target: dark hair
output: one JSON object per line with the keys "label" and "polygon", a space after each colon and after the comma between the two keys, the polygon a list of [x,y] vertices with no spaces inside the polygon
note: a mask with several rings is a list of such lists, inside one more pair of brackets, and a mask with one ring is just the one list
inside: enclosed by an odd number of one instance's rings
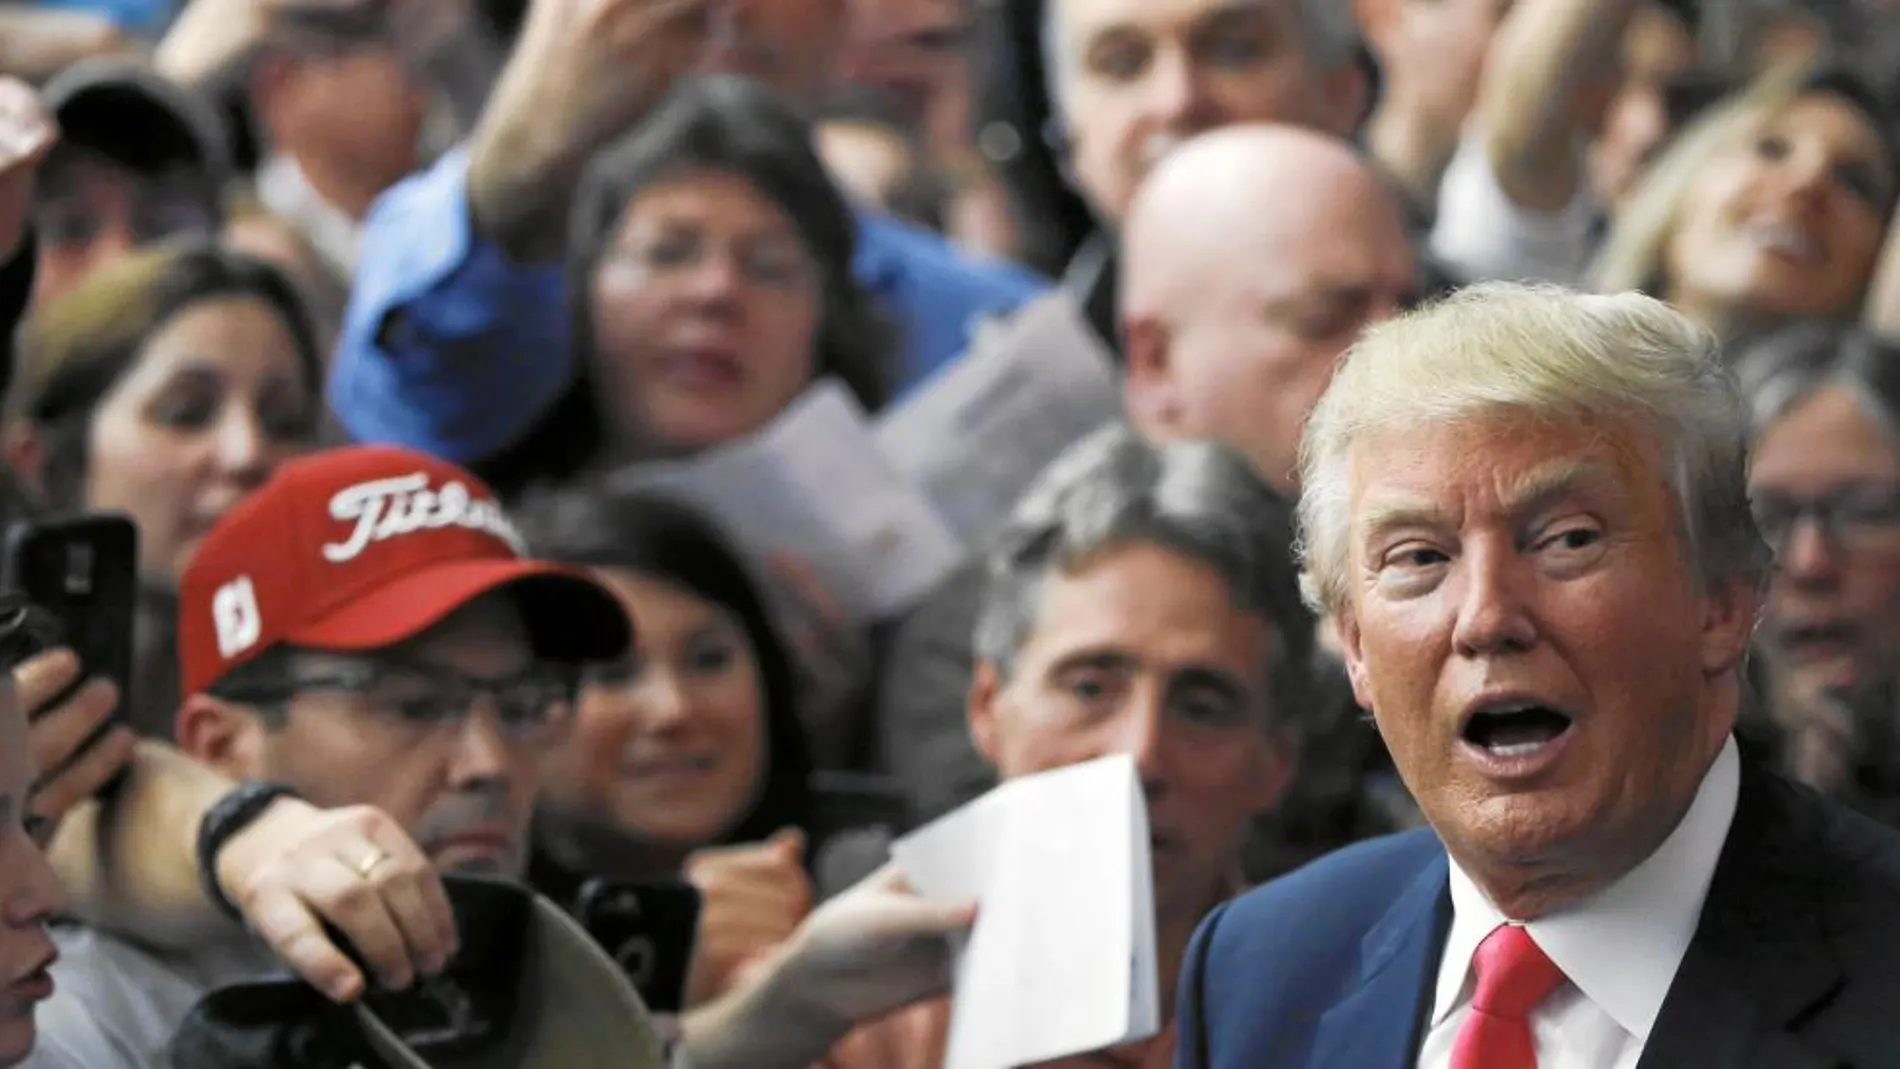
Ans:
{"label": "dark hair", "polygon": [[1271,728],[1298,726],[1312,715],[1310,690],[1315,653],[1315,621],[1302,602],[1294,554],[1294,506],[1265,483],[1243,458],[1217,443],[1183,441],[1158,447],[1116,422],[1075,443],[1037,477],[994,538],[986,557],[987,581],[974,631],[974,653],[1007,675],[1014,671],[1017,655],[1039,625],[1046,577],[1083,565],[1109,548],[1133,543],[1161,546],[1216,571],[1235,606],[1270,626],[1272,644],[1261,673],[1267,681]]}
{"label": "dark hair", "polygon": [[857,246],[857,219],[812,148],[812,128],[767,87],[736,75],[690,79],[641,125],[593,160],[570,217],[568,290],[573,322],[572,345],[577,367],[574,384],[518,443],[479,469],[484,478],[506,495],[537,478],[561,479],[581,472],[599,456],[605,437],[599,398],[593,392],[588,371],[595,345],[591,280],[630,203],[647,187],[683,171],[712,170],[739,176],[786,212],[820,269],[822,288],[815,374],[839,379],[867,410],[877,410],[889,397],[894,329],[851,273]]}
{"label": "dark hair", "polygon": [[537,556],[585,567],[625,569],[669,584],[727,610],[740,623],[759,669],[767,758],[765,780],[752,807],[724,837],[727,842],[756,842],[787,826],[809,827],[813,812],[809,788],[811,762],[797,707],[797,692],[790,654],[769,618],[762,590],[735,549],[713,522],[686,504],[651,493],[610,493],[591,487],[577,487],[533,496],[516,513],[520,530]]}
{"label": "dark hair", "polygon": [[85,488],[88,434],[96,408],[135,364],[144,345],[176,316],[203,301],[228,297],[256,298],[269,305],[282,321],[293,341],[312,404],[312,425],[321,396],[321,356],[310,321],[294,286],[275,267],[262,260],[222,248],[204,239],[193,239],[144,249],[92,273],[79,286],[32,314],[22,328],[15,376],[6,396],[7,422],[32,424],[45,440],[44,487],[48,506],[64,510],[75,506]]}

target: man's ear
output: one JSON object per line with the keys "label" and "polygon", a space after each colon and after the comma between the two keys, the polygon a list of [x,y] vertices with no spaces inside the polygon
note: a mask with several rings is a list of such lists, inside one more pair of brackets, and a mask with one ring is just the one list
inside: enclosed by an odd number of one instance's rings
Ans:
{"label": "man's ear", "polygon": [[23,422],[8,427],[0,444],[7,462],[24,488],[36,499],[44,501],[46,496],[45,475],[45,442],[37,430]]}
{"label": "man's ear", "polygon": [[966,712],[971,739],[977,751],[993,769],[997,766],[1000,749],[999,741],[998,706],[1005,681],[1001,672],[993,662],[981,660],[976,663],[967,697]]}
{"label": "man's ear", "polygon": [[252,64],[248,80],[249,100],[259,123],[265,127],[264,133],[269,135],[277,121],[278,112],[297,73],[295,60],[271,50],[261,56]]}
{"label": "man's ear", "polygon": [[1367,75],[1355,44],[1355,55],[1325,77],[1321,90],[1324,95],[1324,120],[1326,128],[1341,138],[1352,140],[1360,128],[1370,117],[1374,103]]}
{"label": "man's ear", "polygon": [[1360,630],[1352,610],[1348,607],[1329,615],[1324,624],[1331,627],[1351,684],[1356,703],[1363,709],[1372,710],[1372,705],[1368,678],[1366,673]]}
{"label": "man's ear", "polygon": [[1172,435],[1177,429],[1180,407],[1178,395],[1172,378],[1170,361],[1171,333],[1158,316],[1142,315],[1126,318],[1122,330],[1125,355],[1124,399],[1129,420],[1143,435],[1152,439]]}
{"label": "man's ear", "polygon": [[240,781],[265,778],[267,766],[267,728],[262,718],[254,709],[198,693],[185,699],[176,719],[176,741],[183,752],[229,777]]}
{"label": "man's ear", "polygon": [[1746,654],[1759,618],[1761,603],[1756,587],[1746,580],[1736,579],[1719,584],[1707,594],[1702,639],[1702,664],[1705,674],[1712,676],[1723,675],[1736,669]]}

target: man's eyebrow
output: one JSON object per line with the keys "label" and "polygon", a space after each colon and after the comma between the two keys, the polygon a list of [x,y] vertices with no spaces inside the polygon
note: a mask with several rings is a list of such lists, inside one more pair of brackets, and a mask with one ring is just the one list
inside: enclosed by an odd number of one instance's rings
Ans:
{"label": "man's eyebrow", "polygon": [[1125,669],[1137,663],[1137,658],[1121,650],[1110,648],[1091,648],[1072,652],[1057,659],[1048,666],[1047,675],[1052,677],[1076,670],[1092,670],[1111,671]]}
{"label": "man's eyebrow", "polygon": [[1445,512],[1427,503],[1402,502],[1374,502],[1366,507],[1363,542],[1369,545],[1395,530],[1407,528],[1438,528],[1448,522]]}
{"label": "man's eyebrow", "polygon": [[[1596,460],[1571,460],[1538,467],[1504,486],[1501,503],[1507,515],[1522,518],[1546,508],[1570,496],[1601,485],[1614,485],[1617,475],[1608,465]],[[1452,522],[1443,510],[1427,503],[1402,501],[1374,502],[1366,506],[1361,543],[1367,547],[1396,530],[1411,528],[1430,529],[1440,528]]]}
{"label": "man's eyebrow", "polygon": [[1616,474],[1609,466],[1597,460],[1567,460],[1546,465],[1531,471],[1507,485],[1503,495],[1503,505],[1508,515],[1524,517],[1549,507],[1564,499],[1600,486],[1616,484]]}

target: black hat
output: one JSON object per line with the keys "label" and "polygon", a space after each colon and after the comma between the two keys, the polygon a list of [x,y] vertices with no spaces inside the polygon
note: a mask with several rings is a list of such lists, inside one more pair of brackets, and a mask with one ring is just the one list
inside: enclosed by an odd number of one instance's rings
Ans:
{"label": "black hat", "polygon": [[179,165],[201,171],[218,187],[229,173],[229,141],[223,122],[211,103],[192,90],[172,82],[136,59],[95,56],[67,67],[47,83],[41,94],[61,129],[61,144],[85,147],[137,172],[151,172]]}

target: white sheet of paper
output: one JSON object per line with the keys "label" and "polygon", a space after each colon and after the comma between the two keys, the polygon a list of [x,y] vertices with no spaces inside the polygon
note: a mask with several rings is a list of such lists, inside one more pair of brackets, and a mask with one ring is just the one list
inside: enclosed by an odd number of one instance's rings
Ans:
{"label": "white sheet of paper", "polygon": [[1007,515],[1036,476],[1070,445],[1120,414],[1121,400],[1113,360],[1069,297],[1057,291],[1029,303],[1007,318],[985,326],[967,353],[882,415],[875,430],[880,447],[898,472],[922,487],[956,533],[970,545],[983,538]]}
{"label": "white sheet of paper", "polygon": [[979,902],[978,919],[957,959],[946,1069],[1005,1069],[1145,1039],[1160,1029],[1149,832],[1144,798],[1133,760],[1122,754],[1011,781],[893,844],[894,859],[918,893],[934,899]]}
{"label": "white sheet of paper", "polygon": [[891,466],[880,453],[867,416],[849,391],[834,380],[824,380],[812,387],[763,432],[679,463],[638,465],[615,480],[618,487],[656,489],[672,493],[710,513],[745,550],[761,559],[787,553],[811,568],[846,611],[863,620],[884,618],[906,609],[960,564],[965,549],[925,495]]}

